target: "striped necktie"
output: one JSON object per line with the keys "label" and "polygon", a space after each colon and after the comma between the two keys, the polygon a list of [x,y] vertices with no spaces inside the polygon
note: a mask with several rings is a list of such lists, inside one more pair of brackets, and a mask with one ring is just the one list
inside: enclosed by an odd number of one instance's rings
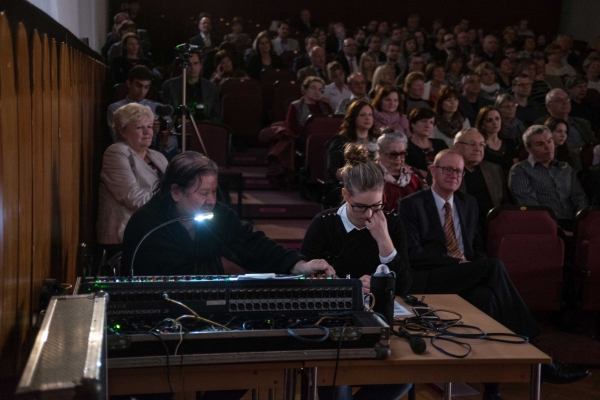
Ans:
{"label": "striped necktie", "polygon": [[454,225],[452,215],[452,208],[449,202],[445,202],[444,207],[446,212],[445,215],[445,222],[444,227],[447,247],[449,255],[454,258],[462,259],[464,257],[461,253],[458,245],[458,241],[455,232]]}

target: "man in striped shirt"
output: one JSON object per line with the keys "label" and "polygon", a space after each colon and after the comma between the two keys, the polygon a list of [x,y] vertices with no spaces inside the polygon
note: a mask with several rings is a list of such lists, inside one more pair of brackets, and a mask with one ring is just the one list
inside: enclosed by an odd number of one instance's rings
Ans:
{"label": "man in striped shirt", "polygon": [[530,157],[512,167],[509,176],[509,186],[516,204],[530,206],[548,206],[554,211],[557,217],[559,226],[565,231],[565,235],[572,236],[575,213],[588,205],[588,201],[582,188],[578,181],[575,173],[568,163],[556,161],[554,157],[554,145],[551,131],[548,127],[541,125],[533,125],[523,133],[523,142]]}

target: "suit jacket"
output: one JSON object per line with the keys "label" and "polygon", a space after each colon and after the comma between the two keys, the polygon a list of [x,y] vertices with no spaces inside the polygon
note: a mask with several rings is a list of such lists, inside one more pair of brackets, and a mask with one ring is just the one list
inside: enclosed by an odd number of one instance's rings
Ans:
{"label": "suit jacket", "polygon": [[[204,40],[201,34],[199,32],[199,34],[189,39],[189,44],[199,46],[200,49],[204,49],[205,45]],[[211,33],[210,35],[209,33],[211,43],[211,47],[209,48],[218,48],[220,45],[222,41],[221,39]]]}
{"label": "suit jacket", "polygon": [[[483,160],[479,165],[481,169],[488,191],[494,207],[498,207],[502,204],[508,204],[508,202],[504,185],[504,176],[502,168],[500,165]],[[466,185],[464,179],[463,179],[459,188],[460,192],[467,193]]]}
{"label": "suit jacket", "polygon": [[[132,148],[123,142],[119,142],[110,146],[104,153],[101,174],[101,181],[99,189],[99,213],[97,226],[98,238],[99,243],[106,244],[117,244],[122,243],[125,226],[134,212],[148,201],[151,197],[159,178],[149,165],[134,152]],[[149,159],[164,173],[168,163],[167,159],[159,152],[148,149],[147,154]]]}
{"label": "suit jacket", "polygon": [[[431,189],[427,189],[408,196],[402,199],[399,206],[399,213],[406,232],[408,253],[411,266],[416,270],[426,270],[448,265],[458,264],[460,260],[448,256],[445,234],[439,216]],[[457,210],[460,220],[462,237],[464,248],[464,256],[470,261],[486,258],[482,239],[477,232],[478,218],[478,206],[474,197],[458,191],[454,195],[454,206]]]}
{"label": "suit jacket", "polygon": [[299,70],[300,70],[311,65],[310,60],[308,56],[308,54],[303,54],[294,58],[293,66],[292,71],[297,74]]}
{"label": "suit jacket", "polygon": [[[277,55],[281,55],[284,52],[281,45],[281,39],[282,38],[278,37],[272,40],[273,49]],[[289,38],[287,40],[288,51],[300,51],[299,41]]]}
{"label": "suit jacket", "polygon": [[[207,117],[207,119],[214,123],[221,123],[221,107],[218,90],[216,86],[208,80],[201,78],[202,101],[204,106],[204,112]],[[162,99],[163,103],[173,105],[175,109],[181,104],[182,96],[182,78],[180,76],[168,80],[164,82],[163,87]]]}
{"label": "suit jacket", "polygon": [[[311,66],[309,66],[299,70],[297,73],[297,79],[298,83],[302,84],[307,77],[312,76],[319,76],[316,70],[316,69]],[[329,83],[329,82],[326,75],[327,73],[325,68],[323,68],[323,73],[325,76],[324,80],[326,84]]]}

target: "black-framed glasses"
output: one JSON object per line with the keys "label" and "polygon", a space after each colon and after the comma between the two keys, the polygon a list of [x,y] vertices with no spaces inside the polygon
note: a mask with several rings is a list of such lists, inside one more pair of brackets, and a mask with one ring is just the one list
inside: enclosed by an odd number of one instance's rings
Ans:
{"label": "black-framed glasses", "polygon": [[407,154],[409,154],[405,151],[401,151],[403,152],[386,152],[384,153],[388,158],[392,160],[396,160],[398,157],[405,158],[406,158]]}
{"label": "black-framed glasses", "polygon": [[356,205],[349,203],[348,203],[350,206],[353,212],[363,213],[367,211],[367,209],[371,209],[372,212],[374,212],[382,210],[384,206],[384,201],[382,200],[381,202],[371,205]]}
{"label": "black-framed glasses", "polygon": [[487,145],[486,143],[468,142],[456,142],[470,147],[474,147],[478,146],[479,147],[485,149]]}
{"label": "black-framed glasses", "polygon": [[455,173],[462,177],[463,176],[465,175],[465,170],[457,169],[450,167],[446,166],[434,165],[436,168],[440,168],[441,169],[443,174],[447,175],[451,175],[454,173]]}

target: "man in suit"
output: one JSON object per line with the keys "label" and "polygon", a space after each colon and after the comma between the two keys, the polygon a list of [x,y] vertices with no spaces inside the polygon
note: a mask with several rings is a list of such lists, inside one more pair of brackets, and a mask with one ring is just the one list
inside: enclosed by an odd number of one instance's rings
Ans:
{"label": "man in suit", "polygon": [[352,37],[346,38],[343,42],[343,46],[342,51],[338,52],[333,60],[341,64],[346,76],[349,77],[352,73],[359,72],[358,62],[357,45],[357,41]]}
{"label": "man in suit", "polygon": [[[399,214],[405,228],[410,265],[413,269],[413,280],[410,293],[438,294],[445,293],[456,293],[484,312],[516,333],[532,338],[540,333],[540,328],[510,280],[501,261],[487,258],[484,252],[483,243],[477,231],[478,207],[475,198],[458,190],[461,185],[465,167],[463,157],[455,150],[444,150],[437,154],[430,169],[433,180],[432,188],[409,195],[400,201]],[[585,378],[590,373],[584,368],[555,363],[543,368],[543,378],[548,381],[569,383]],[[498,384],[486,384],[483,400],[500,399]]]}
{"label": "man in suit", "polygon": [[479,226],[482,234],[484,231],[486,216],[490,209],[509,203],[506,193],[502,168],[497,164],[483,160],[484,152],[486,146],[484,136],[475,128],[469,128],[458,132],[454,139],[454,144],[453,149],[462,155],[465,165],[465,175],[458,190],[472,196],[476,199],[479,210]]}
{"label": "man in suit", "polygon": [[273,49],[277,55],[281,55],[284,51],[300,51],[299,44],[297,40],[289,38],[289,32],[290,26],[287,21],[284,20],[279,22],[277,30],[279,36],[272,41]]}
{"label": "man in suit", "polygon": [[[200,120],[208,120],[214,123],[221,123],[221,108],[219,96],[216,86],[209,81],[201,77],[202,69],[202,60],[200,56],[197,52],[192,52],[190,58],[189,65],[186,70],[186,105],[190,111],[191,115]],[[179,107],[182,102],[183,87],[182,84],[182,77],[178,76],[164,82],[163,87],[162,99],[165,104],[170,104],[175,108]]]}
{"label": "man in suit", "polygon": [[311,65],[302,69],[298,71],[297,76],[298,82],[301,84],[307,77],[312,76],[317,76],[323,79],[326,83],[330,83],[329,82],[325,68],[326,58],[325,51],[320,46],[315,46],[310,50],[309,55]]}
{"label": "man in suit", "polygon": [[305,39],[305,53],[298,56],[294,58],[293,66],[292,71],[297,74],[299,70],[306,67],[311,65],[309,54],[310,50],[314,47],[319,45],[317,36],[310,34]]}
{"label": "man in suit", "polygon": [[199,22],[198,26],[200,33],[189,40],[189,44],[198,46],[202,49],[207,49],[218,48],[221,43],[221,39],[211,33],[212,29],[212,24],[210,18],[208,14],[202,13],[199,17]]}

